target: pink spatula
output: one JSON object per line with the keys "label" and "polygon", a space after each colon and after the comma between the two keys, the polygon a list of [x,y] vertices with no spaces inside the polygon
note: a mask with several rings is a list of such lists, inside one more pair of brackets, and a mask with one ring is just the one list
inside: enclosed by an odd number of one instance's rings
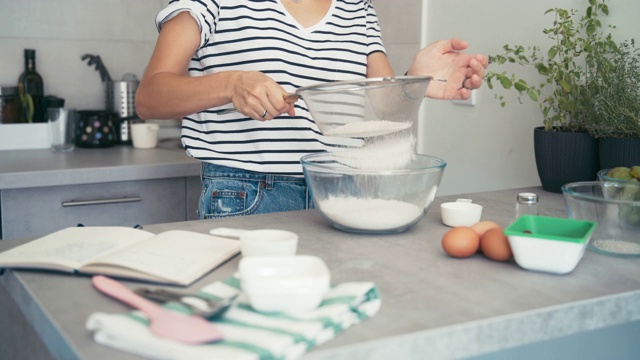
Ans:
{"label": "pink spatula", "polygon": [[105,276],[99,275],[92,278],[92,282],[95,288],[104,293],[145,313],[150,321],[150,330],[157,336],[182,342],[193,344],[199,344],[217,341],[223,339],[223,334],[211,323],[201,317],[190,315],[185,315],[165,309],[158,305],[138,295],[122,284]]}

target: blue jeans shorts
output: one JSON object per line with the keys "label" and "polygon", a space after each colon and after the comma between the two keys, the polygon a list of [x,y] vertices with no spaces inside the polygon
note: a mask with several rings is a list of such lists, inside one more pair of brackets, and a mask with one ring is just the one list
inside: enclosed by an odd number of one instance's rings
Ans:
{"label": "blue jeans shorts", "polygon": [[201,175],[202,185],[202,190],[199,201],[198,214],[200,219],[206,219],[267,213],[308,209],[315,207],[303,176],[297,177],[258,173],[245,170],[221,166],[203,162]]}

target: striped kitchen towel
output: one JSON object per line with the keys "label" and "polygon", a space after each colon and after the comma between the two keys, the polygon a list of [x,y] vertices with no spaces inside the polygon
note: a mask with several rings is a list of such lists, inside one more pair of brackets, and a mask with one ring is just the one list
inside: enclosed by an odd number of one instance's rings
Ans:
{"label": "striped kitchen towel", "polygon": [[[86,322],[87,329],[93,332],[93,338],[98,343],[145,357],[156,359],[237,359],[245,360],[276,359],[296,359],[312,348],[330,340],[348,328],[376,314],[382,304],[375,284],[368,282],[345,282],[330,288],[320,306],[312,311],[273,313],[261,313],[253,310],[245,297],[241,294],[231,308],[222,316],[215,320],[215,325],[224,333],[225,339],[216,343],[193,345],[156,337],[149,331],[147,318],[139,311],[120,314],[93,313]],[[234,295],[240,291],[240,282],[239,277],[233,276],[223,281],[218,281],[201,288],[200,294],[216,299],[223,299]],[[176,303],[169,303],[163,306],[188,314],[188,308]]]}

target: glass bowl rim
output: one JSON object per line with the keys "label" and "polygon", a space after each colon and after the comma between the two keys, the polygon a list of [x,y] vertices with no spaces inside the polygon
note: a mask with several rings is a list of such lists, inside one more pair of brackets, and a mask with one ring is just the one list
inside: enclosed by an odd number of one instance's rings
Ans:
{"label": "glass bowl rim", "polygon": [[578,199],[603,203],[622,204],[640,206],[640,200],[624,200],[605,198],[577,192],[570,189],[582,186],[591,186],[610,187],[629,186],[636,187],[640,192],[640,183],[636,183],[619,181],[584,181],[582,182],[575,182],[566,184],[561,187],[561,190],[564,195],[568,195]]}
{"label": "glass bowl rim", "polygon": [[446,161],[438,157],[424,154],[412,154],[412,157],[418,157],[422,159],[428,159],[435,160],[436,164],[431,166],[418,168],[406,168],[386,169],[366,168],[362,169],[352,168],[343,168],[337,169],[331,166],[327,166],[322,163],[311,162],[314,158],[324,156],[339,155],[342,151],[338,151],[334,152],[323,152],[308,154],[301,157],[300,161],[303,168],[316,171],[337,172],[342,174],[357,175],[396,175],[409,174],[423,172],[426,170],[439,171],[443,171],[447,165]]}
{"label": "glass bowl rim", "polygon": [[632,183],[634,182],[631,180],[620,179],[611,177],[607,175],[609,171],[610,171],[614,168],[606,168],[608,169],[603,169],[598,171],[597,174],[598,179],[602,179],[602,181],[614,181],[627,183],[631,182]]}

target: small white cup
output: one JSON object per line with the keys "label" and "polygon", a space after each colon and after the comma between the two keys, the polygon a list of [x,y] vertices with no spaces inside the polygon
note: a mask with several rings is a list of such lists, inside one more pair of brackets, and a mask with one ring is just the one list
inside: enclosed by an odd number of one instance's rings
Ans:
{"label": "small white cup", "polygon": [[158,137],[159,125],[151,123],[136,123],[130,125],[131,129],[131,134],[133,147],[139,149],[151,149],[156,147],[158,142]]}
{"label": "small white cup", "polygon": [[482,206],[474,203],[467,199],[459,199],[455,202],[449,202],[441,204],[441,210],[442,222],[446,225],[451,227],[466,226],[470,226],[480,221],[482,210]]}
{"label": "small white cup", "polygon": [[297,234],[289,231],[273,229],[262,229],[260,230],[254,230],[241,233],[239,238],[241,243],[241,252],[243,256],[291,256],[296,254],[298,238]]}

